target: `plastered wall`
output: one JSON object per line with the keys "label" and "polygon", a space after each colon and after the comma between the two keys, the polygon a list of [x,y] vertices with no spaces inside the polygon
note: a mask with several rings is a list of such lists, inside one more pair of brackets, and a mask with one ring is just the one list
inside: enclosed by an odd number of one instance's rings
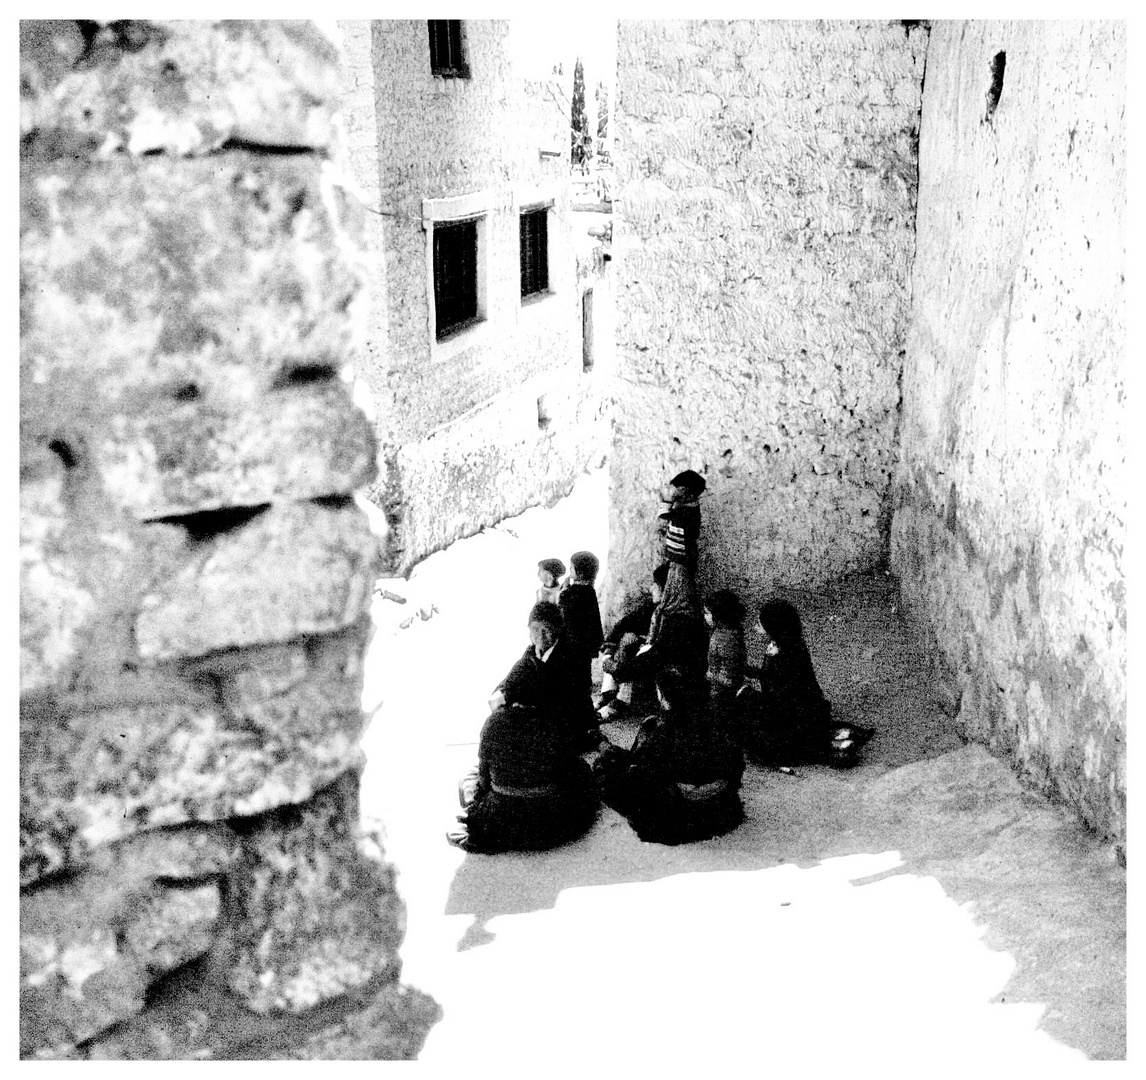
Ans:
{"label": "plastered wall", "polygon": [[617,103],[617,428],[610,461],[610,610],[647,583],[655,561],[653,530],[661,486],[676,472],[690,466],[706,476],[700,579],[704,587],[731,587],[751,598],[780,585],[812,585],[879,562],[886,552],[911,260],[915,241],[916,148],[926,33],[895,22],[620,22]]}
{"label": "plastered wall", "polygon": [[354,494],[376,476],[374,431],[351,399],[351,368],[364,331],[361,207],[344,188],[338,154],[339,59],[335,40],[310,22],[21,22],[20,447],[20,1055],[27,1058],[412,1058],[439,1012],[432,1000],[399,984],[404,912],[378,838],[358,828],[362,671],[381,538]]}
{"label": "plastered wall", "polygon": [[[922,116],[917,247],[903,387],[903,416],[891,535],[891,566],[900,580],[906,609],[943,658],[960,698],[959,719],[969,734],[1012,759],[1029,779],[1072,804],[1099,833],[1120,841],[1125,834],[1126,505],[1124,406],[1126,26],[1114,22],[936,22],[931,34]],[[988,119],[988,98],[999,53],[1006,57],[996,106]]]}
{"label": "plastered wall", "polygon": [[[581,304],[568,191],[568,117],[558,83],[526,79],[515,67],[508,20],[464,20],[463,31],[470,78],[445,78],[432,74],[426,20],[381,20],[345,24],[356,81],[350,90],[351,125],[363,143],[362,183],[370,172],[365,147],[371,127],[377,136],[373,193],[378,225],[375,308],[363,375],[373,397],[383,456],[383,476],[371,492],[392,523],[387,559],[394,570],[407,570],[419,559],[450,542],[537,503],[550,501],[569,490],[574,478],[606,448],[599,382],[581,372]],[[448,342],[437,343],[431,321],[432,275],[428,265],[427,201],[480,195],[486,321]],[[523,207],[549,200],[549,296],[522,304],[520,293],[519,213]],[[373,116],[363,120],[367,105],[362,87],[373,85]]]}

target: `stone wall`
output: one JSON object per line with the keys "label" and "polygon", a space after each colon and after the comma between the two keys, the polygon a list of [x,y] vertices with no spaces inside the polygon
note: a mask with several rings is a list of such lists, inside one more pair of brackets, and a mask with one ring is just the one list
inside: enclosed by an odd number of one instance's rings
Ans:
{"label": "stone wall", "polygon": [[707,477],[700,577],[706,587],[729,586],[750,597],[783,585],[808,586],[878,563],[885,554],[914,233],[916,149],[926,33],[895,22],[622,22],[619,29],[617,120],[618,405],[611,468],[610,609],[646,583],[655,561],[653,529],[661,486],[673,473],[690,466]]}
{"label": "stone wall", "polygon": [[349,395],[349,367],[362,338],[361,210],[342,188],[333,148],[341,85],[335,43],[311,23],[21,22],[21,695],[20,699],[21,1055],[32,1058],[414,1057],[438,1011],[434,1003],[398,983],[403,910],[376,837],[358,832],[362,670],[380,541],[353,493],[376,477],[374,434]]}
{"label": "stone wall", "polygon": [[917,250],[903,392],[903,417],[891,543],[891,565],[901,582],[906,609],[935,644],[961,695],[960,719],[967,733],[1012,759],[1028,778],[1065,798],[1103,835],[1121,840],[1125,832],[1125,723],[1126,592],[1122,554],[1126,531],[1123,412],[1125,333],[1125,139],[1126,43],[1124,23],[937,22],[932,30],[923,103]]}
{"label": "stone wall", "polygon": [[[463,25],[471,78],[437,78],[431,71],[426,20],[383,20],[344,24],[351,55],[348,114],[364,148],[372,128],[377,139],[374,162],[360,166],[360,177],[377,172],[369,199],[377,213],[380,266],[374,279],[384,282],[385,294],[377,293],[363,375],[376,404],[385,475],[371,492],[393,525],[388,562],[401,572],[429,553],[498,520],[566,493],[579,473],[606,449],[607,429],[602,417],[600,381],[581,371],[581,290],[577,279],[568,190],[568,119],[555,85],[527,79],[514,66],[508,21],[466,20]],[[485,321],[446,342],[437,342],[431,324],[432,277],[424,215],[427,200],[477,195],[485,218],[484,260]],[[542,199],[553,201],[549,217],[550,295],[525,303],[520,300],[519,209]],[[373,117],[362,89],[373,84]]]}

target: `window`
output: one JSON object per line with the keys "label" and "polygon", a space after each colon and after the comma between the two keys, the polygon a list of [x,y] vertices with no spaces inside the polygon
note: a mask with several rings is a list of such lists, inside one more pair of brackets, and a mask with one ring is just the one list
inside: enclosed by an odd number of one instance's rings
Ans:
{"label": "window", "polygon": [[548,207],[538,207],[523,211],[520,216],[520,244],[521,296],[523,300],[541,294],[547,293],[549,289],[548,246]]}
{"label": "window", "polygon": [[479,321],[478,256],[478,219],[435,223],[433,227],[433,271],[436,337],[439,341]]}
{"label": "window", "polygon": [[458,20],[428,20],[431,70],[433,75],[451,78],[469,78],[470,74],[463,47],[462,21]]}

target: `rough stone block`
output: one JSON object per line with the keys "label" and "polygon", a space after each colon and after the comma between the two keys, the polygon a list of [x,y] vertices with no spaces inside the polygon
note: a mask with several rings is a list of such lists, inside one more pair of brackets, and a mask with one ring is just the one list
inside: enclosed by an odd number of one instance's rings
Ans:
{"label": "rough stone block", "polygon": [[316,386],[287,387],[252,402],[229,402],[198,399],[192,403],[160,405],[141,414],[116,415],[93,450],[94,462],[110,498],[140,518],[152,518],[234,506],[252,506],[285,498],[298,500],[331,495],[348,495],[374,478],[376,471],[373,426],[353,404],[345,388],[335,381]]}
{"label": "rough stone block", "polygon": [[273,647],[219,654],[188,668],[183,679],[142,679],[103,687],[107,700],[26,698],[21,707],[21,884],[28,884],[52,872],[82,863],[102,844],[160,826],[252,815],[304,800],[360,762],[362,660],[369,624],[364,620],[341,634]]}
{"label": "rough stone block", "polygon": [[[208,951],[222,906],[218,882],[206,879],[226,866],[234,851],[234,838],[221,829],[194,833],[187,831],[151,836],[104,851],[98,863],[76,877],[22,893],[20,919],[21,957],[20,988],[21,1054],[65,1049],[142,1010],[145,990],[155,978]],[[187,884],[175,884],[172,879],[184,878]]]}
{"label": "rough stone block", "polygon": [[106,162],[40,161],[26,154],[21,174],[21,370],[23,423],[49,427],[61,412],[97,426],[120,411],[143,413],[161,403],[255,400],[269,389],[340,371],[359,346],[356,302],[364,282],[352,236],[360,226],[361,210],[337,184],[334,167],[310,155],[259,155],[237,150],[173,165],[162,158],[114,158]]}
{"label": "rough stone block", "polygon": [[256,1012],[300,1012],[359,987],[383,973],[399,973],[398,949],[404,934],[404,910],[397,895],[392,867],[383,861],[377,839],[357,836],[357,776],[350,774],[303,805],[268,814],[243,838],[244,854],[231,880],[235,909],[233,960],[228,983]]}
{"label": "rough stone block", "polygon": [[117,21],[90,25],[92,36],[85,46],[77,25],[60,22],[27,21],[21,25],[22,104],[21,134],[51,141],[58,151],[200,154],[210,153],[233,141],[275,147],[326,148],[331,142],[333,117],[339,106],[338,48],[316,23],[275,20],[207,22],[195,20]]}
{"label": "rough stone block", "polygon": [[238,646],[282,642],[304,635],[342,630],[367,613],[379,556],[378,543],[365,515],[354,505],[332,506],[304,503],[275,505],[241,524],[200,543],[202,554],[193,551],[191,560],[168,582],[150,592],[142,601],[135,629],[141,656],[154,660],[191,657]]}

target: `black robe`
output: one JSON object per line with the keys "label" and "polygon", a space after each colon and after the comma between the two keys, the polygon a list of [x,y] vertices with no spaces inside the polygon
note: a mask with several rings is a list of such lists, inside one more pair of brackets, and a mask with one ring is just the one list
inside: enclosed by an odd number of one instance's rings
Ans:
{"label": "black robe", "polygon": [[660,713],[644,722],[630,751],[612,745],[594,762],[593,771],[603,801],[626,817],[642,841],[674,845],[708,839],[734,830],[744,818],[739,792],[745,762],[738,748],[711,725],[705,712]]}

